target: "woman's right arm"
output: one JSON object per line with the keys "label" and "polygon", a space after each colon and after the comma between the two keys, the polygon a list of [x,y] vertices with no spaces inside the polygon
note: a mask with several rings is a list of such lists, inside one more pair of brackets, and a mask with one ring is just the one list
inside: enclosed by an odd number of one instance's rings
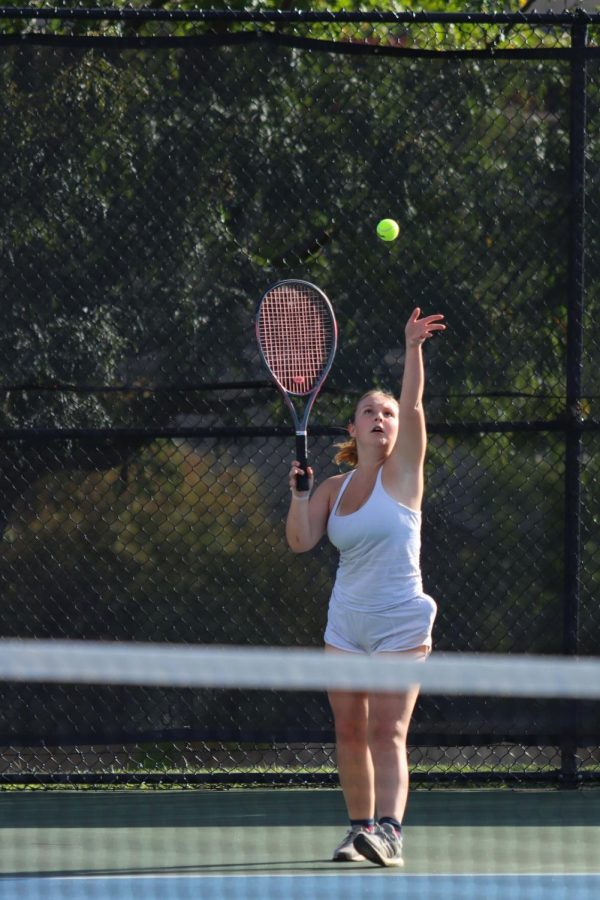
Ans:
{"label": "woman's right arm", "polygon": [[[319,486],[311,496],[309,492],[297,493],[295,488],[296,476],[299,471],[299,462],[293,461],[289,476],[291,495],[290,505],[286,522],[286,538],[288,545],[293,552],[300,553],[311,550],[321,539],[325,535],[330,508],[331,486],[331,479],[328,479]],[[306,471],[309,476],[311,487],[313,482],[313,472],[310,468]]]}

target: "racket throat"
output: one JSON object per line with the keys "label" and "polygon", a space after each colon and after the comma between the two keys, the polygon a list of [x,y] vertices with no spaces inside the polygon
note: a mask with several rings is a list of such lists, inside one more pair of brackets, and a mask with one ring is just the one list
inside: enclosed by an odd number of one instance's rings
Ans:
{"label": "racket throat", "polygon": [[296,476],[296,489],[299,491],[309,491],[309,478],[306,473],[306,469],[308,464],[307,457],[307,431],[296,431],[296,457],[302,469],[304,470],[304,474]]}

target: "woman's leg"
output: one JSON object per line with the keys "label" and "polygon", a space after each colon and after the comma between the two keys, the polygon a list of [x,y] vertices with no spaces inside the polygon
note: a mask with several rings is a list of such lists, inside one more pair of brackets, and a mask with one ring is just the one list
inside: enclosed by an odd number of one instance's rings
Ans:
{"label": "woman's leg", "polygon": [[377,818],[392,817],[401,823],[404,815],[408,794],[409,777],[407,747],[407,737],[410,721],[418,695],[418,686],[403,694],[369,694],[369,743],[374,769],[374,780],[377,810]]}
{"label": "woman's leg", "polygon": [[[368,694],[369,722],[369,742],[374,770],[377,816],[380,826],[375,832],[358,834],[354,841],[354,848],[369,860],[383,866],[403,866],[401,826],[407,800],[409,780],[407,750],[407,735],[419,688],[415,687],[398,694]],[[421,647],[406,654],[416,659],[425,660],[429,648]]]}
{"label": "woman's leg", "polygon": [[[374,783],[378,818],[390,817],[402,823],[408,795],[409,777],[407,747],[407,737],[411,719],[420,689],[416,686],[408,691],[397,694],[370,694],[368,698],[369,720],[368,738],[374,769]],[[428,649],[424,647],[413,651],[408,651],[408,655],[425,659]]]}
{"label": "woman's leg", "polygon": [[[333,711],[336,739],[336,753],[339,778],[350,820],[365,820],[373,818],[375,814],[375,792],[373,762],[371,756],[368,733],[369,702],[367,693],[332,691],[328,696]],[[344,652],[330,646],[326,646],[327,652]]]}

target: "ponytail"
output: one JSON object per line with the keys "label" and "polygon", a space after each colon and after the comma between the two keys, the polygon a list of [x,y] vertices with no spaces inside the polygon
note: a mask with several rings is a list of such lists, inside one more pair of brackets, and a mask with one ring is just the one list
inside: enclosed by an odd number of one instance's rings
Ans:
{"label": "ponytail", "polygon": [[352,468],[356,467],[358,462],[357,447],[355,438],[352,437],[345,441],[334,445],[335,447],[339,448],[334,457],[335,464],[339,466],[343,465],[347,465]]}

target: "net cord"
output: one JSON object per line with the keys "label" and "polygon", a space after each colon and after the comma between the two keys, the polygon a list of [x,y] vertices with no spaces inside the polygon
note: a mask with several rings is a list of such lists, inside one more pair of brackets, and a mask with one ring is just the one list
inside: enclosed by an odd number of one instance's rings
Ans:
{"label": "net cord", "polygon": [[236,646],[199,646],[170,644],[64,640],[0,639],[0,681],[11,682],[77,683],[200,688],[307,690],[347,690],[377,692],[397,692],[418,683],[422,693],[441,695],[494,696],[600,699],[600,658],[586,657],[436,653],[425,663],[397,657],[326,654],[322,649]]}

